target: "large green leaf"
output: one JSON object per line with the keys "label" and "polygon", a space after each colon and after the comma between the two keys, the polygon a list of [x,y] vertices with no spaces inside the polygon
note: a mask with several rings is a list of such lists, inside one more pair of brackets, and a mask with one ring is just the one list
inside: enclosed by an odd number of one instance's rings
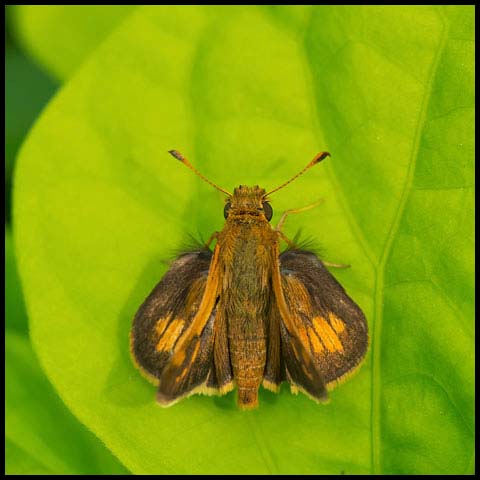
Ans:
{"label": "large green leaf", "polygon": [[5,403],[5,446],[6,474],[83,474],[126,473],[126,471],[98,439],[81,424],[69,411],[58,397],[40,367],[27,335],[27,318],[20,284],[17,277],[11,232],[6,229],[5,242],[6,267],[5,272],[6,293],[5,318],[6,335],[5,342],[6,351],[5,386],[6,390]]}
{"label": "large green leaf", "polygon": [[[135,473],[462,473],[473,472],[473,7],[141,7],[117,28],[52,102],[22,150],[16,178],[15,217],[21,271],[31,318],[33,342],[45,369],[68,406]],[[318,150],[329,149],[333,156],[272,198],[277,212],[325,198],[323,206],[288,219],[286,231],[291,237],[300,226],[321,243],[326,259],[353,264],[351,269],[334,273],[367,314],[372,338],[370,352],[360,373],[332,393],[329,405],[317,405],[304,396],[292,396],[286,387],[278,396],[262,390],[258,411],[238,412],[233,393],[221,398],[193,396],[166,410],[155,404],[153,388],[137,372],[129,359],[128,332],[136,309],[166,269],[164,262],[189,232],[206,236],[222,227],[222,197],[165,153],[173,147],[182,151],[210,178],[229,190],[241,182],[273,188],[300,169]]]}
{"label": "large green leaf", "polygon": [[6,474],[40,474],[44,473],[63,474],[122,474],[127,473],[123,467],[94,435],[82,426],[62,403],[39,367],[37,359],[26,336],[7,330],[5,339],[6,379],[5,419],[6,425]]}

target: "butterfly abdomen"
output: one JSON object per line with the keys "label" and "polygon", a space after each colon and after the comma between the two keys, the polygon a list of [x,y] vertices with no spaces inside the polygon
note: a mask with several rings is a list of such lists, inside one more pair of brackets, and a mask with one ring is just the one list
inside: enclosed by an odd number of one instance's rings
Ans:
{"label": "butterfly abdomen", "polygon": [[238,403],[241,408],[255,408],[258,404],[258,389],[262,381],[266,360],[266,337],[252,338],[233,337],[229,338],[230,355],[232,366],[234,379],[238,390]]}
{"label": "butterfly abdomen", "polygon": [[234,380],[238,390],[238,403],[241,408],[255,408],[258,404],[258,391],[263,379],[266,361],[267,316],[269,300],[271,293],[269,244],[260,242],[263,225],[244,225],[231,228],[236,232],[228,237],[234,245],[226,245],[225,252],[233,252],[224,263],[223,282],[223,304],[226,314],[230,359]]}

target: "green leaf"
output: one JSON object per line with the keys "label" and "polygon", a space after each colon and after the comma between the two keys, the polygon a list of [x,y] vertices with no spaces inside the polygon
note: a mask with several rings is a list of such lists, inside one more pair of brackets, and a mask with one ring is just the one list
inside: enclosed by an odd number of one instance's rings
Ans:
{"label": "green leaf", "polygon": [[58,397],[42,371],[27,336],[27,317],[20,284],[17,276],[13,244],[11,232],[7,228],[5,238],[6,268],[5,272],[6,288],[5,294],[6,299],[5,318],[6,334],[5,343],[6,349],[5,414],[6,426],[5,430],[6,440],[5,454],[6,462],[6,474],[51,474],[126,473],[126,471],[98,439],[75,419]]}
{"label": "green leaf", "polygon": [[5,418],[7,473],[19,473],[39,474],[48,472],[56,474],[90,474],[115,473],[122,474],[127,472],[97,438],[83,427],[63,405],[41,370],[27,337],[7,329],[5,341],[6,357],[6,399]]}
{"label": "green leaf", "polygon": [[[29,307],[33,342],[47,373],[69,407],[135,473],[472,473],[474,440],[473,295],[473,7],[160,7],[140,7],[112,33],[48,108],[22,149],[16,179],[15,222],[21,274]],[[303,206],[324,197],[324,205],[288,219],[285,231],[291,238],[299,227],[322,244],[325,259],[352,264],[352,269],[333,272],[366,313],[371,333],[370,353],[359,373],[332,393],[329,405],[318,405],[302,395],[292,396],[285,386],[278,396],[262,390],[258,411],[237,411],[233,392],[222,398],[193,396],[165,410],[154,403],[155,389],[141,377],[129,358],[128,331],[137,308],[167,268],[164,262],[190,233],[206,236],[222,227],[222,196],[165,153],[173,147],[183,152],[208,178],[229,190],[241,183],[273,188],[297,172],[320,150],[330,150],[332,157],[272,197],[277,220],[283,209]]]}
{"label": "green leaf", "polygon": [[21,144],[31,125],[41,110],[53,93],[56,85],[14,45],[7,36],[5,52],[5,186],[7,191],[5,196],[6,202],[5,210],[7,223],[10,221],[11,180],[16,156]]}
{"label": "green leaf", "polygon": [[5,88],[8,93],[5,97],[5,154],[7,175],[12,171],[15,156],[22,141],[33,121],[54,91],[55,85],[49,78],[27,59],[23,53],[8,42],[5,54]]}
{"label": "green leaf", "polygon": [[5,327],[23,334],[27,334],[28,324],[28,320],[21,288],[20,280],[18,276],[13,239],[10,229],[6,229],[5,232]]}
{"label": "green leaf", "polygon": [[5,473],[9,475],[48,474],[54,474],[55,472],[51,471],[40,462],[14,443],[6,439],[5,444],[5,459],[6,463],[5,468]]}
{"label": "green leaf", "polygon": [[128,5],[15,5],[10,14],[13,21],[17,38],[27,51],[48,71],[60,80],[67,79],[110,32],[127,16],[132,12],[135,6]]}

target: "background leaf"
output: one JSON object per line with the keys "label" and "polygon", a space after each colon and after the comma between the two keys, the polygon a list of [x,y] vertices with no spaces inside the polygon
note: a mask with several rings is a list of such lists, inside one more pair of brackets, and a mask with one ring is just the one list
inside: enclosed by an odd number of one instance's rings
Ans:
{"label": "background leaf", "polygon": [[99,440],[74,417],[60,400],[42,371],[32,349],[27,329],[28,321],[20,282],[17,273],[12,235],[10,229],[10,188],[15,156],[29,128],[58,85],[19,48],[12,34],[12,10],[25,6],[7,6],[5,65],[6,69],[5,152],[6,203],[5,260],[5,273],[6,383],[5,470],[7,474],[76,474],[127,473],[126,469],[112,455]]}
{"label": "background leaf", "polygon": [[28,327],[28,322],[23,295],[22,294],[20,281],[17,269],[12,235],[10,229],[6,229],[5,232],[5,328],[26,335]]}
{"label": "background leaf", "polygon": [[[7,15],[6,27],[5,66],[5,187],[6,191],[5,198],[5,213],[6,223],[10,223],[11,203],[11,182],[16,156],[20,146],[28,130],[39,113],[48,100],[53,94],[57,86],[51,79],[26,57],[24,53],[17,46],[11,35],[11,27],[10,16]],[[8,5],[6,12],[10,12],[13,7]]]}
{"label": "background leaf", "polygon": [[77,474],[128,473],[123,467],[94,435],[82,426],[60,400],[40,368],[38,361],[31,347],[27,332],[27,316],[16,271],[14,250],[11,233],[7,229],[5,254],[6,260],[6,300],[5,317],[6,321],[5,354],[6,365],[5,372],[6,395],[5,400],[5,442],[6,474]]}
{"label": "background leaf", "polygon": [[11,474],[123,474],[128,473],[97,438],[83,427],[64,406],[39,368],[37,360],[32,350],[27,337],[7,330],[6,337],[6,452],[6,473]]}
{"label": "background leaf", "polygon": [[[68,406],[134,473],[471,473],[473,469],[473,7],[197,7],[141,7],[124,20],[52,102],[22,150],[16,180],[15,221],[21,271],[31,318],[32,338],[44,368]],[[300,169],[318,150],[330,150],[333,157],[273,197],[276,212],[325,198],[323,206],[288,220],[287,232],[291,237],[299,226],[321,241],[325,258],[352,264],[352,269],[334,273],[365,311],[372,335],[370,355],[358,375],[332,393],[330,405],[319,406],[303,396],[293,397],[285,387],[278,396],[262,391],[258,411],[238,412],[233,393],[221,398],[191,397],[166,410],[154,403],[154,391],[133,368],[128,351],[128,331],[136,309],[165,271],[164,262],[189,232],[207,236],[222,226],[222,197],[164,153],[174,147],[182,151],[210,178],[229,190],[240,183],[274,187]]]}

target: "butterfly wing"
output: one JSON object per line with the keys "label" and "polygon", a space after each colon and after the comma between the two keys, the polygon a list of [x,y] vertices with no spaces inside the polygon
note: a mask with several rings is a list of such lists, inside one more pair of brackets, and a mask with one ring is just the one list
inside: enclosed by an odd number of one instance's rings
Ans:
{"label": "butterfly wing", "polygon": [[288,250],[280,255],[280,280],[274,283],[277,307],[272,309],[272,324],[278,324],[281,338],[281,350],[285,365],[286,377],[292,385],[316,398],[321,399],[315,392],[311,384],[314,380],[300,370],[298,356],[295,351],[300,348],[296,346],[299,342],[312,360],[324,386],[331,388],[355,368],[365,356],[368,344],[368,331],[365,317],[359,308],[321,262],[313,253],[303,250]]}
{"label": "butterfly wing", "polygon": [[[139,309],[134,319],[130,336],[132,357],[140,370],[150,381],[159,386],[157,397],[160,404],[168,405],[187,395],[199,391],[214,393],[224,387],[222,391],[226,391],[226,386],[220,384],[214,363],[214,339],[217,326],[215,305],[216,299],[217,272],[211,267],[215,257],[209,249],[185,253],[177,258],[172,264],[170,268]],[[220,379],[226,384],[231,380],[223,375]]]}

